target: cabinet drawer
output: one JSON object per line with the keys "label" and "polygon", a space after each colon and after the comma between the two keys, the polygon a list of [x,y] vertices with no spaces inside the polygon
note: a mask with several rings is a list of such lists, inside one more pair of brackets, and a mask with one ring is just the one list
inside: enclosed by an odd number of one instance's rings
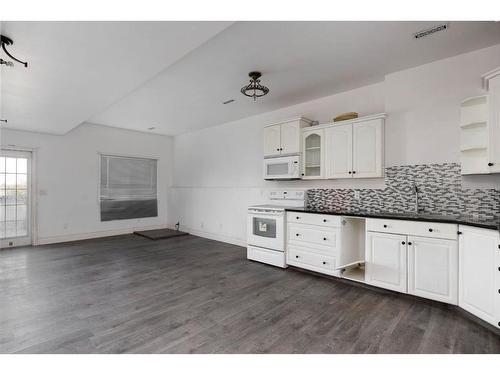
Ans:
{"label": "cabinet drawer", "polygon": [[312,247],[321,252],[329,253],[333,255],[338,246],[340,228],[330,228],[321,226],[317,226],[301,224],[290,223],[287,225],[288,241],[289,244],[295,244],[299,246],[305,246]]}
{"label": "cabinet drawer", "polygon": [[338,273],[335,269],[336,265],[334,257],[320,254],[313,253],[306,249],[296,246],[289,246],[287,249],[287,264],[302,268],[311,270],[332,275],[336,275]]}
{"label": "cabinet drawer", "polygon": [[440,223],[432,222],[409,221],[403,220],[378,219],[366,219],[366,227],[367,231],[381,232],[386,233],[405,234],[409,235],[448,239],[457,239],[458,226],[455,224]]}
{"label": "cabinet drawer", "polygon": [[340,227],[341,223],[341,218],[340,216],[320,214],[307,213],[295,212],[287,212],[287,222],[292,223],[298,223],[316,225],[324,226],[329,227]]}

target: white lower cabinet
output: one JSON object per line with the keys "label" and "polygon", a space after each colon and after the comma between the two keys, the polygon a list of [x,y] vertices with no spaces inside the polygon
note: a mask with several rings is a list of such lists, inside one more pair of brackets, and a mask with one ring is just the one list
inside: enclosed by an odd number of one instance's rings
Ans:
{"label": "white lower cabinet", "polygon": [[408,293],[414,295],[447,303],[456,305],[458,301],[458,252],[457,241],[453,240],[408,236],[407,240],[408,250]]}
{"label": "white lower cabinet", "polygon": [[404,293],[407,291],[406,272],[407,255],[406,244],[406,235],[372,232],[367,232],[366,250],[365,257],[365,282],[368,284]]}
{"label": "white lower cabinet", "polygon": [[287,230],[286,263],[290,265],[334,276],[340,274],[336,269],[336,258],[340,235],[340,218],[329,215],[320,215],[304,213],[297,213],[291,212],[287,214]]}
{"label": "white lower cabinet", "polygon": [[333,253],[318,253],[309,248],[290,245],[287,249],[287,255],[286,260],[287,264],[306,269],[335,276],[337,275],[335,258],[333,257]]}
{"label": "white lower cabinet", "polygon": [[498,328],[500,323],[500,240],[498,231],[464,226],[460,226],[460,230],[462,234],[459,239],[459,306],[465,310],[475,315]]}
{"label": "white lower cabinet", "polygon": [[340,276],[343,268],[363,261],[363,254],[365,231],[364,220],[353,218],[347,218],[339,216],[294,212],[287,212],[287,224],[286,261],[288,265],[302,268],[334,276]]}
{"label": "white lower cabinet", "polygon": [[[457,225],[381,219],[367,219],[367,235],[365,261],[365,280],[368,284],[396,291],[456,305],[458,301],[458,260]],[[430,235],[423,236],[424,232]]]}

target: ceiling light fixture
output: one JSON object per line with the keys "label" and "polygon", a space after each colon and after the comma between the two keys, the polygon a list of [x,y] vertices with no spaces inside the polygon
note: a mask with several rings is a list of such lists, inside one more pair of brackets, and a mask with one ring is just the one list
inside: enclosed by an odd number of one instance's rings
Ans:
{"label": "ceiling light fixture", "polygon": [[[0,43],[1,47],[6,54],[8,56],[15,61],[19,63],[24,65],[26,68],[29,64],[20,60],[11,55],[8,51],[7,52],[6,46],[14,45],[12,44],[14,43],[12,39],[4,35],[0,35]],[[0,59],[0,65],[13,66],[13,63],[11,62]]]}
{"label": "ceiling light fixture", "polygon": [[260,84],[261,73],[257,71],[253,71],[249,73],[250,80],[250,84],[241,88],[241,93],[246,96],[251,97],[255,100],[259,97],[261,97],[269,93],[269,89],[266,87]]}

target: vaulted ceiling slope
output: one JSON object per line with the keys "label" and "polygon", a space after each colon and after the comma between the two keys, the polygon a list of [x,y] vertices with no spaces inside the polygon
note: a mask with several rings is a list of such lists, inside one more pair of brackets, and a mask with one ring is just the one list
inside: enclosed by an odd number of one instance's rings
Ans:
{"label": "vaulted ceiling slope", "polygon": [[[2,103],[2,117],[8,119],[8,128],[59,134],[64,134],[133,91],[150,79],[231,24],[229,22],[23,22],[12,21],[1,23],[1,32],[15,41],[9,49],[14,56],[28,61],[29,65],[27,69],[17,64],[13,67],[2,67],[1,77]],[[2,58],[9,60],[2,51]]]}
{"label": "vaulted ceiling slope", "polygon": [[[30,68],[3,68],[2,99],[5,117],[9,117],[9,127],[61,134],[84,121],[133,130],[154,132],[160,134],[175,135],[242,118],[373,83],[382,81],[386,74],[500,43],[500,22],[451,22],[448,30],[417,40],[411,38],[414,32],[433,26],[440,22],[238,22],[232,23],[182,22],[89,22],[41,23],[8,22],[3,24],[4,32],[15,40],[15,51],[18,56],[30,60]],[[251,70],[262,70],[262,83],[270,88],[270,94],[254,102],[239,92]],[[236,99],[232,104],[222,105],[228,99]]]}

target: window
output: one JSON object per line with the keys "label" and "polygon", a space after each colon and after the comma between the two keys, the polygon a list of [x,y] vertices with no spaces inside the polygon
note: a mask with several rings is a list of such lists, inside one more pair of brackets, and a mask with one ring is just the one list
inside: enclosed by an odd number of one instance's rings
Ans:
{"label": "window", "polygon": [[106,221],[150,217],[154,217],[158,216],[157,201],[157,160],[153,159],[125,157],[106,155],[101,155],[100,200],[101,221]]}

